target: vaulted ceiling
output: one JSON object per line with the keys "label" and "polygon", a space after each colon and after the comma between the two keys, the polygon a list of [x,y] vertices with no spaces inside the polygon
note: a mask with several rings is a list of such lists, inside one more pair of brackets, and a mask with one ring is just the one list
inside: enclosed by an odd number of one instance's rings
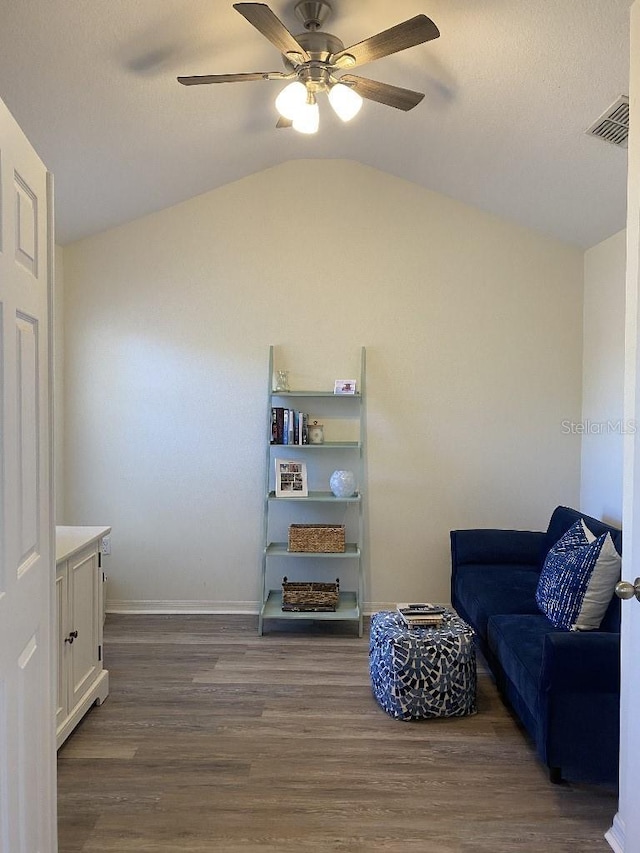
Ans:
{"label": "vaulted ceiling", "polygon": [[[276,128],[275,98],[284,84],[268,80],[184,88],[175,81],[177,75],[283,70],[280,53],[226,1],[201,0],[0,0],[0,94],[55,177],[57,241],[64,244],[173,204],[289,159],[339,158],[355,160],[580,246],[592,246],[625,226],[626,151],[583,133],[620,94],[628,94],[629,0],[396,0],[336,0],[325,28],[349,45],[422,12],[432,18],[442,33],[439,39],[362,66],[358,74],[426,93],[418,107],[407,113],[367,100],[355,120],[343,125],[322,102],[319,131],[314,137]],[[302,31],[291,0],[274,0],[268,5],[294,34]],[[312,198],[282,198],[282,227],[314,203]],[[358,217],[358,199],[351,209],[339,212],[344,222]]]}

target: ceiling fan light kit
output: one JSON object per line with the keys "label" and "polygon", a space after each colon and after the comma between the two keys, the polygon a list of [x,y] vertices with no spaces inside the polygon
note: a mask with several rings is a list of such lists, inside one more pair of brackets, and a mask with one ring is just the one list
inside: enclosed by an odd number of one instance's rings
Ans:
{"label": "ceiling fan light kit", "polygon": [[283,117],[292,121],[294,120],[298,111],[306,105],[307,99],[307,90],[304,84],[297,80],[288,84],[279,94],[276,99],[275,104],[277,110]]}
{"label": "ceiling fan light kit", "polygon": [[[319,126],[319,110],[314,91],[296,80],[285,87],[278,95],[275,102],[276,108],[282,117],[291,121],[294,129],[304,133],[315,133]],[[341,83],[335,83],[330,88],[328,94],[329,101],[334,111],[342,121],[350,121],[359,111],[363,102],[362,98],[354,91],[346,85]]]}
{"label": "ceiling fan light kit", "polygon": [[325,0],[300,0],[295,7],[295,13],[304,24],[305,32],[294,37],[265,3],[235,3],[234,8],[280,51],[286,72],[264,72],[178,77],[178,81],[187,86],[214,83],[266,80],[286,80],[290,82],[277,96],[275,104],[280,116],[276,127],[290,127],[307,134],[316,132],[319,125],[318,93],[328,93],[330,105],[341,120],[349,121],[359,112],[364,98],[405,111],[414,108],[425,96],[421,93],[350,74],[335,74],[437,38],[440,34],[437,27],[426,15],[419,15],[347,48],[339,38],[321,29],[331,13],[331,5]]}
{"label": "ceiling fan light kit", "polygon": [[301,107],[297,110],[292,124],[293,128],[299,132],[306,134],[312,134],[317,132],[319,125],[319,108],[314,96],[311,94],[308,101]]}
{"label": "ceiling fan light kit", "polygon": [[343,83],[338,82],[331,87],[328,96],[329,101],[336,114],[344,121],[349,121],[356,116],[362,107],[363,101],[362,97],[351,88]]}

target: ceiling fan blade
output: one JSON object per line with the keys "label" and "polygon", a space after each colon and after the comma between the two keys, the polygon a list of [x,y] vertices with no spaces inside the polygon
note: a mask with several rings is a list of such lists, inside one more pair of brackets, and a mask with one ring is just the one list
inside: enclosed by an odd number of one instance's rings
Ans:
{"label": "ceiling fan blade", "polygon": [[354,75],[344,75],[340,78],[340,82],[351,84],[356,92],[362,97],[371,100],[405,111],[411,110],[424,98],[424,94],[403,88]]}
{"label": "ceiling fan blade", "polygon": [[[434,22],[426,16],[421,14],[352,46],[346,48],[332,57],[332,62],[340,67],[354,67],[392,54],[439,37],[440,33]],[[356,62],[350,62],[346,59],[341,62],[342,57],[352,57]]]}
{"label": "ceiling fan blade", "polygon": [[286,79],[290,76],[281,72],[253,72],[251,73],[223,74],[215,75],[185,76],[178,76],[177,81],[186,86],[215,83],[240,82],[260,80]]}
{"label": "ceiling fan blade", "polygon": [[234,3],[234,8],[241,14],[283,54],[292,53],[300,54],[304,61],[311,59],[309,55],[279,19],[266,4],[258,3]]}
{"label": "ceiling fan blade", "polygon": [[280,129],[283,128],[287,128],[292,127],[294,121],[287,119],[282,116],[280,116],[276,124],[276,128]]}

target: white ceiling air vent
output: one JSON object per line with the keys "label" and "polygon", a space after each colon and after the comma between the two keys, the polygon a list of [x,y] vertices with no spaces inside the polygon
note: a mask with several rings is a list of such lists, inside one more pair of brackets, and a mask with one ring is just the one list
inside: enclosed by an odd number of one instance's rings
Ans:
{"label": "white ceiling air vent", "polygon": [[586,134],[600,138],[614,145],[626,148],[628,144],[629,122],[629,100],[627,96],[622,95],[587,129]]}

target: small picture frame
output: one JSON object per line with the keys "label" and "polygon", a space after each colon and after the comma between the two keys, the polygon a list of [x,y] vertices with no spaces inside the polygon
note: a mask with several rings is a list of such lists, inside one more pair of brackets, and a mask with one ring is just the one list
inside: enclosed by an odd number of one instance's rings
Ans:
{"label": "small picture frame", "polygon": [[337,379],[334,384],[334,394],[339,395],[354,395],[357,393],[356,388],[356,379]]}
{"label": "small picture frame", "polygon": [[275,497],[298,498],[308,497],[307,474],[306,463],[288,459],[281,459],[275,458]]}

